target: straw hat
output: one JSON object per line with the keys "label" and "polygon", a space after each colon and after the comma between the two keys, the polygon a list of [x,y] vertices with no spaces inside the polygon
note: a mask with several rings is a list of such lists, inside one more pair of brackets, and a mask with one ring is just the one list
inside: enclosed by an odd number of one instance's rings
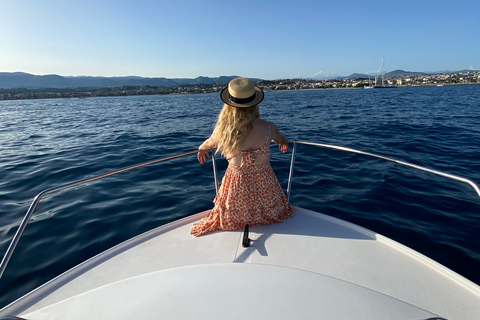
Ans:
{"label": "straw hat", "polygon": [[263,91],[259,87],[255,86],[251,80],[247,78],[237,78],[230,81],[228,87],[224,88],[221,93],[221,98],[223,102],[231,106],[235,107],[244,108],[251,107],[257,105],[264,99],[264,95]]}

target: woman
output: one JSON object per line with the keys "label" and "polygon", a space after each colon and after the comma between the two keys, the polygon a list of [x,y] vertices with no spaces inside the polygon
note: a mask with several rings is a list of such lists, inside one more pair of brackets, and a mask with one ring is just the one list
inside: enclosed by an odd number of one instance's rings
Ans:
{"label": "woman", "polygon": [[293,216],[293,207],[289,204],[277,179],[269,163],[271,139],[279,144],[280,150],[285,153],[288,149],[288,140],[282,135],[274,124],[260,118],[258,104],[265,98],[262,90],[254,85],[250,79],[244,78],[235,78],[221,93],[221,97],[225,105],[220,113],[212,135],[200,145],[197,157],[201,165],[207,160],[209,149],[216,148],[229,162],[219,191],[214,200],[215,205],[208,215],[199,222],[194,224],[190,234],[198,236],[217,230],[232,230],[243,229],[246,224],[252,226],[280,222]]}

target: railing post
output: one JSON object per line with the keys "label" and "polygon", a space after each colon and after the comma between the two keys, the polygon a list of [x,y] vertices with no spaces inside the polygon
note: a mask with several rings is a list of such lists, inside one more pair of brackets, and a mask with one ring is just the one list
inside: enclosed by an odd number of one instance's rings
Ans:
{"label": "railing post", "polygon": [[214,176],[214,180],[216,192],[216,194],[218,194],[219,188],[217,173],[217,169],[215,157],[215,153],[213,149],[212,152],[212,163]]}
{"label": "railing post", "polygon": [[295,142],[293,142],[293,146],[292,151],[291,161],[289,175],[288,183],[287,188],[287,198],[288,202],[290,198],[291,186],[291,181],[293,174],[293,170],[295,158],[296,147],[297,143]]}

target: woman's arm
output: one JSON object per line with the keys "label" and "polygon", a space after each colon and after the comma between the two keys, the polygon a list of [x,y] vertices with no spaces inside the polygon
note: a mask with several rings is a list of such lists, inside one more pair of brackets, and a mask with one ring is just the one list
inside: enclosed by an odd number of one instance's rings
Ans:
{"label": "woman's arm", "polygon": [[208,150],[212,149],[216,147],[216,145],[212,138],[211,137],[207,139],[199,146],[199,151],[197,155],[197,158],[200,163],[203,164],[209,156]]}
{"label": "woman's arm", "polygon": [[288,139],[282,134],[280,132],[275,124],[271,123],[271,136],[274,142],[277,142],[275,143],[279,144],[279,149],[284,153],[288,151]]}
{"label": "woman's arm", "polygon": [[208,150],[212,149],[216,147],[216,144],[212,138],[213,137],[210,137],[204,141],[199,147],[199,150]]}

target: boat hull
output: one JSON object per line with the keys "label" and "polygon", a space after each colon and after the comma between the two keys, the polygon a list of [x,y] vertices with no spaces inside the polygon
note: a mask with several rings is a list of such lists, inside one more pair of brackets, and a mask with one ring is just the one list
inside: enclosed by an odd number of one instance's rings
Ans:
{"label": "boat hull", "polygon": [[61,275],[18,300],[0,311],[0,316],[19,316],[29,319],[83,319],[93,317],[123,319],[132,318],[134,313],[145,318],[158,318],[159,313],[179,319],[192,317],[213,319],[255,317],[278,319],[292,318],[293,313],[310,318],[320,315],[334,319],[419,319],[437,316],[454,319],[469,319],[480,318],[480,290],[478,286],[421,254],[376,233],[345,221],[302,208],[295,208],[295,216],[281,223],[250,228],[251,245],[247,248],[242,247],[242,231],[216,232],[196,238],[189,235],[191,225],[208,213],[204,212],[162,226],[116,246]]}

